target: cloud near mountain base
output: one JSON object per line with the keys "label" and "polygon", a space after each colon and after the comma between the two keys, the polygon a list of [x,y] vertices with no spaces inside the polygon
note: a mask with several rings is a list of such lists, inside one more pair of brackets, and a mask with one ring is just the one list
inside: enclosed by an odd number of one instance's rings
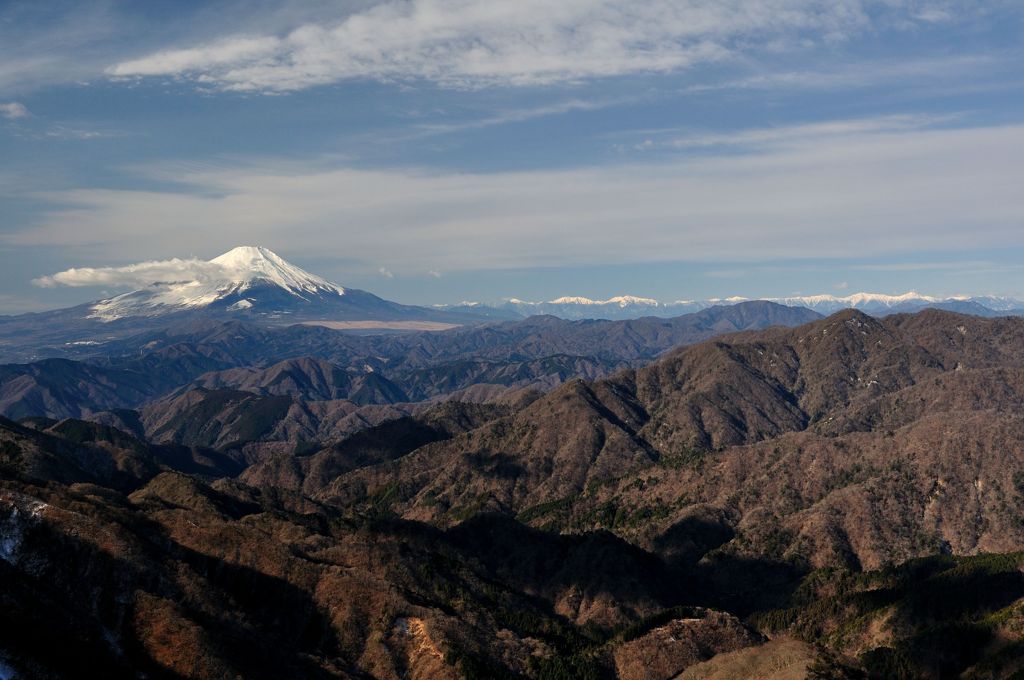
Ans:
{"label": "cloud near mountain base", "polygon": [[72,268],[32,280],[33,285],[45,288],[52,288],[61,286],[76,287],[98,286],[121,287],[136,287],[141,288],[156,284],[165,284],[198,281],[211,281],[225,278],[230,274],[230,270],[222,265],[194,258],[184,259],[175,258],[161,261],[154,260],[122,266],[94,268],[90,267]]}

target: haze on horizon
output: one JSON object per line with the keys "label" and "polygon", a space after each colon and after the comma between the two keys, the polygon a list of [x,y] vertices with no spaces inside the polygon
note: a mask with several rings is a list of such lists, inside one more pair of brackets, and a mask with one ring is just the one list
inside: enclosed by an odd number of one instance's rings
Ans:
{"label": "haze on horizon", "polygon": [[263,245],[328,280],[409,304],[632,294],[662,300],[918,291],[937,296],[981,294],[1024,296],[1024,198],[1021,42],[1024,8],[1010,1],[922,0],[727,0],[514,2],[423,0],[376,2],[13,2],[0,7],[0,314],[72,305],[147,283],[144,272],[118,281],[78,278],[73,285],[31,285],[64,270],[210,258],[241,244]]}

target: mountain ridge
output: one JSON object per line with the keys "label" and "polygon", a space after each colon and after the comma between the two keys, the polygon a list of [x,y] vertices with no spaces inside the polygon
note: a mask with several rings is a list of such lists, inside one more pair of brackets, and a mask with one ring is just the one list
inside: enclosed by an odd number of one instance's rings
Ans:
{"label": "mountain ridge", "polygon": [[[677,349],[647,366],[591,382],[571,381],[516,412],[446,442],[433,443],[396,461],[347,473],[320,493],[341,503],[359,502],[360,488],[370,492],[387,478],[401,487],[400,506],[409,518],[448,524],[481,498],[483,509],[563,523],[560,528],[609,526],[594,516],[606,502],[642,504],[632,512],[684,497],[726,516],[730,533],[745,529],[761,541],[787,505],[785,489],[806,489],[795,507],[807,511],[784,546],[793,557],[823,568],[850,559],[875,569],[887,559],[905,560],[937,547],[919,537],[933,534],[962,551],[1024,547],[1024,535],[1000,509],[1000,499],[1017,498],[1010,477],[1020,453],[1013,447],[1022,430],[1018,410],[1024,399],[1024,377],[1017,367],[1024,358],[1024,319],[983,319],[935,310],[877,319],[851,309],[804,326],[744,332]],[[976,529],[955,504],[960,494],[945,495],[928,510],[928,487],[941,483],[972,484],[946,454],[959,445],[981,470],[978,506],[988,519]],[[870,522],[863,526],[820,515],[856,489],[867,516],[885,512],[875,503],[904,503],[904,529]],[[749,467],[745,455],[769,462],[774,449],[787,456],[786,475],[771,482],[780,497],[759,496],[756,486],[767,472],[763,466]],[[896,455],[915,492],[889,498],[897,481],[885,464],[886,452]],[[681,507],[644,526],[648,532],[682,519]],[[886,495],[871,498],[856,486],[865,480],[885,485]],[[730,499],[731,480],[742,480],[741,492],[751,495],[745,507]],[[842,458],[843,450],[863,452],[862,469],[856,471],[857,456]],[[759,518],[758,508],[772,509],[776,513]],[[939,508],[945,525],[932,526]],[[813,460],[822,467],[810,475],[807,467]],[[645,489],[663,488],[652,500]],[[898,540],[884,533],[907,530]],[[840,541],[839,528],[852,538]],[[1004,444],[986,443],[989,435]]]}

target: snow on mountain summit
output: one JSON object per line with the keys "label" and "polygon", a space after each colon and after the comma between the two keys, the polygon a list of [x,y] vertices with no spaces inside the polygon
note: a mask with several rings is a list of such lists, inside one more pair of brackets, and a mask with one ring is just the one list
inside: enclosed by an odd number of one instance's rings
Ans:
{"label": "snow on mountain summit", "polygon": [[155,283],[143,289],[123,294],[97,302],[92,306],[89,317],[107,321],[111,321],[128,316],[154,316],[192,309],[204,308],[223,301],[232,312],[253,308],[256,298],[246,296],[261,293],[265,296],[269,293],[295,298],[297,302],[345,295],[345,289],[289,263],[269,249],[259,246],[240,246],[206,262],[196,261],[192,278],[188,280]]}
{"label": "snow on mountain summit", "polygon": [[[891,307],[908,303],[934,303],[943,300],[936,297],[923,295],[915,291],[910,291],[906,293],[895,295],[861,292],[845,296],[837,296],[826,294],[806,296],[799,296],[767,299],[778,303],[811,307],[830,306],[841,308],[849,307],[858,308],[874,305],[884,307]],[[957,299],[966,299],[963,295]]]}
{"label": "snow on mountain summit", "polygon": [[594,300],[589,298],[578,296],[564,296],[550,301],[546,304],[557,305],[616,305],[623,307],[630,305],[639,305],[658,306],[659,304],[657,300],[628,295],[622,295],[603,300]]}
{"label": "snow on mountain summit", "polygon": [[516,298],[507,298],[501,308],[513,310],[525,316],[531,316],[537,314],[548,314],[570,319],[603,318],[615,319],[634,318],[653,314],[668,315],[696,311],[707,305],[685,301],[676,303],[664,304],[655,299],[630,295],[618,295],[605,299],[595,299],[579,296],[562,296],[545,302],[527,301]]}
{"label": "snow on mountain summit", "polygon": [[293,293],[300,294],[304,292],[317,293],[329,291],[344,295],[344,289],[289,263],[272,251],[261,246],[239,246],[209,261],[223,267],[232,283],[252,285],[254,281],[265,280]]}

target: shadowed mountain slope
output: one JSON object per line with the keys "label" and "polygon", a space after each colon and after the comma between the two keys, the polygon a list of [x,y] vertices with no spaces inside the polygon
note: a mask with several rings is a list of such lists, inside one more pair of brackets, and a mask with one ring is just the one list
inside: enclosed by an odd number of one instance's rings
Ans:
{"label": "shadowed mountain slope", "polygon": [[446,524],[482,508],[526,516],[553,527],[607,527],[653,548],[659,535],[694,512],[709,512],[741,552],[783,554],[819,565],[840,563],[873,566],[926,553],[948,544],[957,553],[1024,548],[1024,538],[1012,518],[1020,498],[1012,475],[1024,467],[1019,411],[1024,395],[1020,365],[1024,355],[1024,319],[982,319],[936,311],[878,320],[853,310],[802,327],[740,334],[679,350],[649,366],[590,383],[574,380],[508,416],[446,441],[430,444],[395,461],[347,473],[321,491],[321,497],[352,504],[386,484],[397,485],[397,506],[406,516]]}

